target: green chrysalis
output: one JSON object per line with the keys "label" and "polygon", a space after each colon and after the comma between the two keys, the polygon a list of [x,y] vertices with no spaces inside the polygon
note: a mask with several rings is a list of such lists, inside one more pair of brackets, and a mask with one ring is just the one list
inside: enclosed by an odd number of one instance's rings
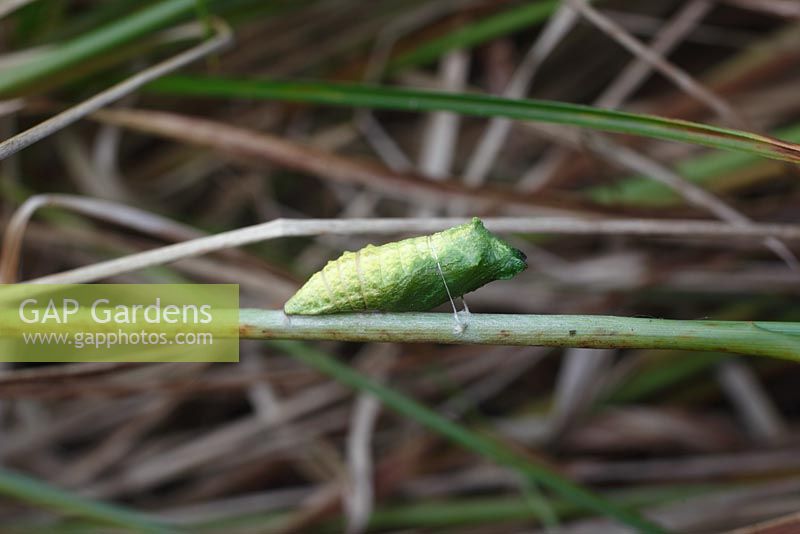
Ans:
{"label": "green chrysalis", "polygon": [[372,310],[402,312],[428,310],[449,300],[448,290],[453,297],[461,296],[495,280],[511,278],[527,267],[525,255],[488,231],[479,218],[473,218],[471,222],[430,235],[412,238],[379,246],[369,245],[356,252],[346,252],[313,275],[283,307],[286,314],[313,315]]}

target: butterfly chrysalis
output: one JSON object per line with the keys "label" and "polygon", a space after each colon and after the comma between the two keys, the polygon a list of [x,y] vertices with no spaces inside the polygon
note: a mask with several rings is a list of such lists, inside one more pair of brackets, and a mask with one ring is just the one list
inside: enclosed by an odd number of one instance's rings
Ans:
{"label": "butterfly chrysalis", "polygon": [[511,278],[527,267],[525,255],[489,232],[478,217],[469,222],[431,235],[412,238],[379,246],[369,245],[356,252],[346,252],[313,275],[285,305],[284,310],[286,314],[313,315],[365,311],[369,310],[403,312],[428,310],[449,300],[448,291],[453,297],[461,296],[495,280]]}

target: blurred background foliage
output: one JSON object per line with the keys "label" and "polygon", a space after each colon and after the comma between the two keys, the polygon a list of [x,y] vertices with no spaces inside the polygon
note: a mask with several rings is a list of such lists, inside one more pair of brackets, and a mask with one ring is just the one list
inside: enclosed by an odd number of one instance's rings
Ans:
{"label": "blurred background foliage", "polygon": [[[800,4],[789,0],[538,1],[488,0],[335,0],[129,1],[6,0],[0,3],[0,137],[4,139],[210,37],[224,20],[233,30],[233,44],[126,96],[112,106],[131,113],[89,116],[0,162],[0,201],[5,222],[28,197],[61,192],[82,197],[80,206],[51,202],[27,226],[18,271],[4,282],[29,279],[197,236],[280,218],[511,216],[633,217],[800,223],[797,150],[759,135],[800,143]],[[777,517],[792,532],[800,504],[797,367],[793,362],[671,351],[560,349],[429,345],[275,344],[246,341],[240,364],[5,366],[0,373],[0,466],[0,522],[6,532],[190,531],[195,532],[614,532],[626,528],[603,513],[647,530],[639,514],[677,532],[757,532],[748,526]],[[528,254],[530,269],[511,282],[489,285],[468,298],[472,312],[603,314],[689,319],[800,320],[800,277],[788,243],[673,237],[507,235]],[[340,253],[377,240],[369,235],[283,239],[121,275],[114,282],[239,282],[244,305],[278,309],[303,279]],[[738,140],[669,120],[653,124],[642,113],[751,133]],[[119,218],[114,202],[140,210]],[[523,463],[498,466],[510,451]]]}

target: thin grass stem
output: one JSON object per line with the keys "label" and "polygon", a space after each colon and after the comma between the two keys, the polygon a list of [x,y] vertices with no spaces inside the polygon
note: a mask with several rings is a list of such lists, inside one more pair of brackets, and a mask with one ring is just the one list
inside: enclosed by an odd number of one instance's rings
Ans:
{"label": "thin grass stem", "polygon": [[175,529],[150,517],[145,514],[114,505],[84,498],[72,492],[64,491],[38,480],[16,472],[0,469],[0,495],[71,516],[75,516],[129,529],[134,532],[139,532],[163,534],[176,532]]}
{"label": "thin grass stem", "polygon": [[432,343],[642,349],[663,349],[726,352],[781,358],[796,361],[800,361],[800,323],[734,321],[679,320],[583,315],[470,314],[466,330],[460,332],[456,329],[452,315],[447,313],[368,313],[309,316],[285,315],[281,310],[242,309],[240,313],[240,334],[242,338],[266,339],[325,340],[364,342]]}

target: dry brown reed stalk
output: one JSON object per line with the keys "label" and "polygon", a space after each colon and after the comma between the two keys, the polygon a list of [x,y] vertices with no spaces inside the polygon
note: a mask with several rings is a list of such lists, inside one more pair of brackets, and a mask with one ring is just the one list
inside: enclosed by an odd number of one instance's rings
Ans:
{"label": "dry brown reed stalk", "polygon": [[198,237],[203,234],[188,226],[140,209],[113,202],[93,198],[70,195],[50,194],[30,196],[16,211],[9,221],[4,231],[2,251],[0,255],[0,281],[7,284],[15,282],[25,230],[34,213],[43,207],[58,207],[168,240],[179,241]]}
{"label": "dry brown reed stalk", "polygon": [[[159,265],[220,250],[281,237],[347,234],[387,235],[402,233],[430,233],[461,223],[466,219],[426,219],[279,220],[170,245],[36,279],[27,282],[44,284],[67,283],[86,283],[152,266]],[[596,235],[600,234],[621,235],[668,235],[718,238],[724,236],[755,237],[772,236],[786,241],[800,238],[800,227],[793,225],[750,225],[742,227],[707,221],[662,221],[629,219],[617,220],[587,220],[563,218],[511,218],[503,219],[488,218],[484,221],[492,231],[504,233],[550,233]]]}
{"label": "dry brown reed stalk", "polygon": [[232,42],[232,33],[229,27],[221,20],[215,18],[214,27],[216,33],[200,44],[192,48],[133,75],[129,78],[66,110],[7,140],[0,142],[0,161],[32,144],[45,138],[88,115],[116,101],[133,92],[149,82],[180,68],[227,46]]}
{"label": "dry brown reed stalk", "polygon": [[717,95],[700,84],[689,74],[666,60],[658,53],[631,35],[620,26],[599,11],[584,0],[568,0],[569,4],[585,18],[599,29],[611,37],[639,58],[645,61],[661,73],[674,82],[684,91],[705,104],[730,124],[740,128],[747,129],[748,122],[734,109]]}
{"label": "dry brown reed stalk", "polygon": [[[521,98],[528,94],[530,87],[539,68],[577,21],[577,13],[565,3],[557,11],[547,24],[518,66],[502,95],[509,98]],[[503,118],[493,118],[490,122],[466,166],[464,174],[464,183],[472,187],[477,187],[484,183],[513,124],[511,120]]]}
{"label": "dry brown reed stalk", "polygon": [[97,120],[152,134],[218,150],[226,155],[247,160],[264,161],[323,177],[334,182],[366,186],[396,199],[429,202],[433,197],[444,203],[458,197],[484,210],[507,205],[529,213],[552,214],[567,214],[571,212],[551,201],[549,206],[541,200],[525,198],[496,188],[486,188],[476,191],[450,181],[432,181],[415,174],[396,172],[377,163],[350,158],[284,139],[277,136],[228,125],[224,123],[159,111],[115,109],[99,111],[93,115]]}
{"label": "dry brown reed stalk", "polygon": [[[712,5],[704,0],[696,0],[688,3],[660,28],[649,45],[655,53],[665,56],[675,47],[682,42],[687,33],[700,21]],[[652,64],[639,57],[635,57],[626,66],[592,103],[596,106],[606,108],[620,108],[641,85],[652,71]],[[554,175],[567,164],[567,155],[563,150],[557,151],[552,150],[540,158],[539,162],[523,174],[518,184],[521,191],[530,192],[541,189],[554,179]]]}
{"label": "dry brown reed stalk", "polygon": [[[57,207],[170,241],[184,241],[201,237],[206,234],[192,227],[153,213],[123,204],[92,198],[60,194],[32,195],[18,208],[6,226],[0,258],[0,279],[5,283],[13,283],[16,278],[25,231],[36,211],[44,207]],[[222,249],[220,259],[233,260],[233,264],[222,264],[217,261],[195,259],[190,262],[182,262],[178,267],[194,275],[209,279],[227,280],[231,283],[240,283],[246,287],[257,289],[279,299],[289,298],[294,285],[267,263],[245,252],[235,249]],[[118,249],[122,241],[117,237],[112,238],[97,230],[87,234],[62,228],[39,237],[62,239],[65,233],[67,238],[81,239],[85,242],[104,243]]]}

